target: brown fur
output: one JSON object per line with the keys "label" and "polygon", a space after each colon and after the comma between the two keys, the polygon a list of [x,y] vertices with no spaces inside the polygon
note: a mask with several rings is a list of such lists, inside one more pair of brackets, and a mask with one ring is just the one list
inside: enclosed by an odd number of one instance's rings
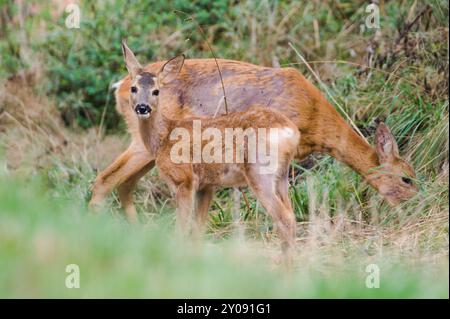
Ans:
{"label": "brown fur", "polygon": [[[218,63],[222,72],[227,97],[229,113],[239,111],[255,104],[278,110],[290,119],[298,128],[302,136],[296,158],[302,159],[314,152],[326,153],[345,163],[357,172],[365,177],[367,181],[384,195],[388,201],[394,204],[411,197],[418,189],[413,185],[405,185],[401,177],[405,175],[414,178],[414,172],[410,165],[397,154],[389,158],[389,165],[384,165],[384,171],[374,171],[382,163],[376,150],[364,141],[345,121],[322,95],[319,90],[294,68],[269,68],[238,61],[218,59]],[[219,114],[223,114],[222,90],[216,64],[213,59],[191,59],[186,60],[177,78],[166,86],[159,98],[161,107],[169,118],[180,119],[195,115],[211,117],[220,106]],[[124,115],[132,140],[129,149],[104,171],[100,173],[94,184],[91,205],[99,204],[112,189],[131,180],[136,180],[154,165],[154,155],[147,151],[139,135],[138,120],[129,104],[131,77],[126,75],[116,92],[117,110]],[[128,200],[122,203],[128,216],[135,215],[130,193],[124,195]],[[162,61],[147,65],[143,70],[156,74],[166,62]],[[389,139],[395,143],[393,136],[389,133]],[[128,192],[132,192],[133,188],[129,187]]]}
{"label": "brown fur", "polygon": [[160,105],[159,95],[167,90],[167,86],[176,80],[184,62],[184,56],[176,57],[163,65],[156,76],[144,71],[131,50],[123,43],[125,62],[132,78],[132,87],[128,105],[134,110],[138,118],[139,134],[148,152],[156,155],[155,162],[161,176],[169,185],[175,195],[177,210],[177,227],[180,233],[185,234],[190,232],[196,207],[200,210],[195,219],[195,230],[202,230],[214,190],[220,186],[236,187],[248,185],[273,219],[282,240],[282,246],[285,253],[292,250],[295,239],[295,217],[288,195],[288,178],[289,164],[297,152],[300,136],[297,126],[284,115],[273,109],[255,105],[242,111],[238,111],[215,118],[202,117],[191,117],[187,119],[169,119]]}
{"label": "brown fur", "polygon": [[[196,216],[196,221],[193,226],[198,230],[202,230],[213,193],[216,188],[222,186],[235,187],[248,185],[252,190],[273,219],[282,240],[282,246],[285,252],[291,248],[295,240],[295,219],[293,210],[287,195],[288,185],[288,171],[290,163],[297,151],[300,135],[295,125],[283,115],[274,110],[255,106],[245,111],[233,113],[213,119],[208,118],[201,120],[202,130],[210,127],[219,129],[222,134],[222,155],[225,151],[225,141],[223,140],[225,128],[240,128],[244,130],[248,129],[269,128],[290,129],[292,135],[281,140],[278,149],[277,169],[271,174],[260,174],[259,168],[263,165],[258,158],[255,163],[249,162],[247,158],[241,163],[185,163],[177,164],[173,162],[170,156],[171,149],[177,141],[169,140],[169,134],[176,128],[183,128],[190,132],[191,138],[193,130],[193,118],[186,120],[172,120],[165,118],[157,107],[148,119],[140,119],[139,126],[146,147],[151,153],[156,154],[156,165],[162,177],[169,185],[175,195],[177,206],[177,221],[178,229],[183,233],[188,233],[192,225],[192,216]],[[192,145],[192,138],[187,142],[189,149]],[[244,154],[247,154],[247,144],[244,148]],[[203,146],[208,142],[203,140]],[[194,212],[196,206],[198,211]]]}

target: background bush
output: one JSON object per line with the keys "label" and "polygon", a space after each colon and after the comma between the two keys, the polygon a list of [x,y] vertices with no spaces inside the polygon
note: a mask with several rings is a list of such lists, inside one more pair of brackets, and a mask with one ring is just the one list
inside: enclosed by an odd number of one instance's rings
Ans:
{"label": "background bush", "polygon": [[[278,66],[297,62],[298,58],[287,45],[289,41],[298,47],[309,60],[342,59],[365,63],[365,51],[375,48],[375,61],[384,54],[389,43],[376,37],[374,30],[358,30],[366,17],[364,2],[346,1],[321,2],[259,1],[188,1],[184,0],[151,2],[118,0],[81,2],[81,29],[69,29],[65,27],[65,20],[68,14],[64,12],[64,6],[31,1],[21,5],[22,19],[17,19],[19,7],[14,1],[3,0],[1,32],[6,41],[1,41],[2,59],[0,70],[4,76],[10,76],[37,63],[42,64],[48,77],[44,89],[49,93],[56,96],[61,115],[67,125],[77,125],[85,128],[102,123],[109,129],[115,129],[120,118],[114,111],[112,95],[108,91],[111,85],[125,74],[120,47],[121,39],[127,39],[128,43],[137,53],[142,63],[165,59],[182,52],[191,57],[211,57],[210,53],[196,25],[201,25],[208,40],[213,46],[218,57],[242,60],[269,66]],[[395,38],[402,31],[410,14],[405,7],[388,3],[382,7],[381,22],[383,37]],[[336,80],[335,89],[343,93],[357,88],[356,78],[352,75],[360,70],[354,67],[342,68],[341,72],[330,74],[331,65],[315,65],[321,72],[323,80]],[[417,41],[422,41],[427,54],[428,76],[432,74],[432,69],[444,73],[446,65],[445,42],[435,41],[427,36]],[[448,16],[448,6],[445,1],[431,1],[433,11],[412,28],[416,34],[441,27]],[[400,56],[386,56],[379,66],[388,69]],[[345,40],[335,38],[335,34],[342,33],[345,28],[350,28],[354,31],[347,34]],[[405,62],[412,65],[423,62],[419,56]],[[306,68],[299,66],[307,74]],[[188,20],[191,15],[195,20]],[[370,47],[376,42],[377,47]]]}

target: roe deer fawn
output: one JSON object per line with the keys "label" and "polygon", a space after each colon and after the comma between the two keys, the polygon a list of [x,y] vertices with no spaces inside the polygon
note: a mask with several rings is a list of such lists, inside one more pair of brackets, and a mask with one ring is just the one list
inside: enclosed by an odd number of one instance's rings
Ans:
{"label": "roe deer fawn", "polygon": [[[293,68],[269,68],[238,61],[218,59],[227,96],[228,112],[242,111],[252,104],[263,105],[280,111],[296,124],[302,136],[296,157],[300,161],[315,152],[328,154],[345,163],[361,175],[387,199],[389,203],[394,205],[410,198],[417,192],[417,187],[414,183],[415,176],[412,167],[399,155],[396,142],[386,125],[380,124],[377,129],[375,141],[377,147],[372,147],[353,130],[314,85]],[[140,137],[137,117],[129,105],[130,90],[132,81],[130,75],[118,82],[116,93],[117,110],[124,116],[132,141],[128,149],[123,153],[108,167],[98,175],[93,186],[93,191],[90,206],[99,205],[113,188],[118,187],[118,194],[127,216],[131,221],[136,218],[132,197],[132,192],[139,179],[154,166],[155,155],[146,149]],[[167,85],[159,97],[159,104],[171,119],[182,119],[195,115],[211,117],[215,114],[223,96],[218,70],[214,59],[187,59],[172,66],[179,72],[178,77]],[[148,64],[143,70],[155,74],[160,70],[165,61]]]}
{"label": "roe deer fawn", "polygon": [[[188,233],[191,227],[191,218],[194,214],[194,208],[197,207],[196,220],[197,232],[202,230],[215,188],[222,186],[233,187],[248,185],[272,218],[282,241],[283,253],[290,251],[295,241],[295,216],[288,195],[288,178],[289,164],[297,152],[300,136],[297,126],[284,115],[275,110],[255,105],[247,110],[220,116],[215,119],[194,117],[180,120],[168,118],[159,104],[159,95],[164,91],[165,85],[175,80],[178,74],[177,66],[184,60],[184,56],[178,56],[164,64],[158,74],[152,74],[143,70],[132,52],[123,43],[123,51],[126,65],[132,80],[131,93],[129,101],[130,107],[137,114],[140,134],[143,142],[149,152],[156,155],[156,164],[161,176],[168,184],[175,196],[177,209],[177,227],[183,233]],[[201,149],[211,142],[204,139],[194,140],[196,121],[200,123],[205,132],[209,129],[214,128],[215,147],[208,152],[216,161],[195,161],[189,150],[197,148]],[[177,132],[187,132],[189,138],[179,141],[172,136]],[[185,152],[183,160],[175,159],[175,146]],[[265,156],[267,150],[274,153],[269,154],[273,163],[268,167]],[[246,135],[239,140],[234,133],[229,133],[235,129]],[[226,153],[230,155],[226,162],[222,155]]]}

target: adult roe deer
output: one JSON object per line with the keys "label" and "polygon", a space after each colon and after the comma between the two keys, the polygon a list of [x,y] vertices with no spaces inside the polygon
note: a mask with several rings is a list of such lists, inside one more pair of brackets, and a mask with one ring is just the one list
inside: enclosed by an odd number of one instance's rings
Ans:
{"label": "adult roe deer", "polygon": [[[295,239],[295,216],[288,195],[288,178],[289,166],[297,151],[300,138],[300,134],[295,124],[278,111],[255,105],[245,110],[213,118],[169,119],[159,104],[159,97],[165,90],[166,85],[174,81],[178,74],[178,66],[183,63],[184,56],[179,56],[169,61],[155,74],[144,71],[129,48],[123,43],[123,51],[126,65],[132,80],[131,93],[128,106],[137,114],[139,130],[144,144],[149,152],[156,155],[155,162],[161,177],[167,182],[175,196],[177,209],[177,227],[180,232],[185,234],[190,231],[192,218],[195,212],[197,231],[202,231],[214,190],[220,186],[235,187],[248,185],[274,221],[281,239],[283,253],[288,254],[292,250]],[[195,161],[190,149],[205,147],[212,144],[214,148],[205,153],[213,158]],[[198,139],[193,135],[209,131],[213,133],[214,140]],[[241,133],[245,132],[245,138],[239,139],[232,133],[231,140],[226,138],[235,128]],[[267,150],[271,151],[270,159],[274,161],[269,168],[266,161]],[[189,138],[179,140],[179,133],[187,133]],[[227,162],[223,155],[229,151],[231,156]],[[180,158],[178,153],[180,149],[186,153]],[[202,125],[196,132],[196,124]]]}
{"label": "adult roe deer", "polygon": [[[237,61],[218,59],[228,102],[228,112],[242,111],[251,104],[264,105],[278,110],[294,122],[302,136],[296,157],[299,161],[314,152],[325,153],[345,163],[361,175],[391,204],[395,205],[414,196],[418,189],[414,182],[415,174],[409,163],[400,157],[395,139],[386,125],[380,123],[377,129],[375,139],[375,147],[371,146],[353,130],[313,84],[305,78],[294,68],[270,68]],[[132,138],[130,146],[114,162],[98,175],[94,183],[90,206],[98,205],[117,186],[119,197],[128,219],[135,220],[136,214],[132,197],[132,192],[138,180],[154,166],[155,155],[148,151],[140,138],[138,120],[129,105],[131,77],[128,75],[120,81],[115,93],[117,110],[123,115]],[[160,105],[170,119],[181,119],[196,115],[212,117],[216,112],[224,97],[215,59],[188,59],[177,65],[173,66],[178,73],[177,78],[166,85],[164,90],[159,97]],[[143,68],[146,72],[156,74],[167,61],[162,61],[150,64]],[[224,113],[223,107],[218,111]]]}

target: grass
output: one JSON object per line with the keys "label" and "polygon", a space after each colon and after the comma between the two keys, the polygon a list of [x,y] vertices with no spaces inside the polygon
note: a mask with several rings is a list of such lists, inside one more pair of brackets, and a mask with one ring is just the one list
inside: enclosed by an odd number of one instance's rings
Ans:
{"label": "grass", "polygon": [[[404,264],[404,257],[387,254],[382,256],[359,252],[346,256],[316,249],[314,254],[305,252],[300,253],[297,270],[291,275],[285,273],[273,263],[273,253],[277,251],[276,247],[245,240],[225,239],[203,243],[181,241],[172,235],[171,218],[160,216],[151,224],[131,226],[121,219],[112,219],[106,214],[98,216],[88,215],[82,206],[60,201],[51,200],[42,192],[38,191],[43,185],[38,181],[24,183],[4,176],[0,185],[0,204],[1,218],[0,231],[2,270],[0,274],[0,297],[50,297],[81,298],[102,297],[210,298],[274,298],[349,297],[353,298],[386,297],[414,298],[425,297],[448,297],[448,261],[445,257],[417,260],[409,260]],[[78,264],[80,271],[80,289],[69,289],[65,287],[66,267],[70,264]],[[380,269],[380,289],[370,289],[366,287],[366,266],[376,264]],[[258,249],[266,254],[257,253]]]}
{"label": "grass", "polygon": [[[297,253],[294,272],[289,276],[273,261],[279,250],[270,219],[250,192],[246,192],[250,210],[242,199],[240,217],[233,217],[233,191],[226,188],[217,192],[211,209],[208,231],[203,242],[185,242],[173,236],[174,207],[167,188],[152,170],[139,184],[134,198],[141,223],[132,226],[125,223],[116,193],[110,195],[101,216],[91,216],[86,210],[93,178],[127,147],[130,139],[120,130],[110,130],[105,136],[102,121],[86,117],[93,100],[102,101],[97,112],[109,118],[108,123],[116,123],[107,84],[122,75],[115,61],[121,61],[120,49],[114,50],[113,39],[124,34],[120,23],[111,35],[94,10],[107,10],[112,15],[123,11],[133,17],[132,8],[116,10],[116,0],[87,12],[88,25],[76,35],[60,27],[61,16],[51,11],[29,15],[23,28],[12,18],[0,32],[6,35],[0,42],[2,50],[0,92],[0,297],[263,297],[272,298],[323,297],[448,298],[448,77],[448,4],[444,1],[430,1],[431,13],[421,18],[398,45],[394,45],[402,29],[422,8],[418,1],[387,2],[383,5],[380,32],[357,29],[364,16],[363,6],[342,1],[297,3],[264,1],[237,3],[223,14],[219,5],[211,16],[205,7],[199,17],[217,56],[273,66],[294,66],[318,86],[317,80],[289,46],[289,41],[303,55],[332,96],[371,143],[377,120],[386,121],[396,137],[402,154],[409,159],[416,170],[421,193],[419,197],[395,208],[390,207],[356,173],[330,157],[315,154],[302,163],[293,163],[290,192],[298,223]],[[129,38],[150,61],[187,51],[189,57],[208,57],[210,53],[199,35],[194,34],[194,26],[165,12],[165,16],[142,29],[136,24],[129,31]],[[68,263],[80,265],[81,289],[67,289],[64,285]],[[366,266],[376,264],[380,269],[380,289],[369,289],[365,286]],[[54,67],[72,83],[63,85],[64,94],[55,93]],[[107,43],[111,44],[107,69],[99,70],[89,58],[102,59]],[[90,41],[92,32],[99,35],[99,43]],[[80,117],[78,126],[66,118]],[[86,83],[80,74],[93,74]],[[83,94],[83,85],[92,85],[87,94]],[[10,9],[12,17],[20,13]],[[172,39],[163,45],[161,40]]]}

